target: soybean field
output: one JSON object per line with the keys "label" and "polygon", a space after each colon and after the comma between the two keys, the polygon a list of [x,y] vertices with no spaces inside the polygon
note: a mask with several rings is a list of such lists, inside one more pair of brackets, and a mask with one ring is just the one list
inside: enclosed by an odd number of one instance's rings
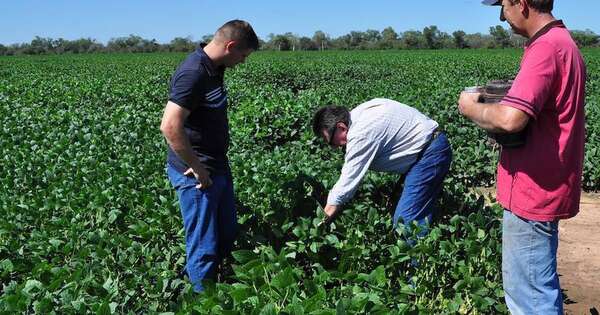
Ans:
{"label": "soybean field", "polygon": [[[501,207],[487,205],[473,188],[494,186],[498,150],[488,144],[485,133],[459,115],[456,103],[461,89],[496,79],[513,78],[518,71],[521,50],[500,50],[270,52],[258,52],[226,74],[231,134],[230,159],[235,185],[240,231],[232,257],[227,257],[218,275],[219,282],[200,295],[193,293],[184,271],[185,241],[177,198],[165,174],[166,144],[158,128],[167,99],[170,76],[186,54],[107,54],[0,57],[0,314],[30,313],[53,314],[397,314],[506,314],[501,279]],[[440,202],[440,209],[429,235],[410,247],[401,236],[410,232],[403,226],[393,230],[391,215],[401,189],[398,176],[369,172],[343,214],[332,225],[319,225],[322,219],[321,201],[338,178],[344,152],[331,150],[311,133],[312,112],[322,105],[337,104],[351,108],[376,96],[390,98],[415,107],[438,122],[448,134],[455,156]],[[586,109],[587,137],[583,184],[586,191],[600,190],[600,50],[583,50],[588,69]]]}

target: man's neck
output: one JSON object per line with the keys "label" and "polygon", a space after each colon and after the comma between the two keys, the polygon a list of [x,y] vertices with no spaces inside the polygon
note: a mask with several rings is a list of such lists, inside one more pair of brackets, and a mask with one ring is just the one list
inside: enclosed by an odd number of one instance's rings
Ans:
{"label": "man's neck", "polygon": [[536,34],[543,28],[550,23],[557,20],[556,19],[551,13],[532,13],[533,16],[530,17],[530,24],[527,28],[527,37],[530,39]]}
{"label": "man's neck", "polygon": [[223,65],[223,60],[222,62],[223,54],[223,48],[218,44],[213,41],[210,41],[203,49],[206,54],[212,61],[216,67],[219,67]]}

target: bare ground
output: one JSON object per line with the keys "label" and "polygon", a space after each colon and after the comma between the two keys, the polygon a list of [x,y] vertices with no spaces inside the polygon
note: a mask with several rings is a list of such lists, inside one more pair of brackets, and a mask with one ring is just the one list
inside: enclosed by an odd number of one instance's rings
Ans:
{"label": "bare ground", "polygon": [[[558,269],[564,299],[565,315],[577,315],[584,314],[599,315],[600,307],[600,194],[595,193],[583,193],[579,213],[575,218],[560,221],[559,228]],[[494,196],[494,189],[480,188],[478,191],[487,196]]]}
{"label": "bare ground", "polygon": [[565,296],[565,313],[574,315],[585,314],[597,314],[600,309],[600,194],[583,194],[581,200],[580,213],[574,218],[560,222],[559,228],[558,268],[562,288]]}

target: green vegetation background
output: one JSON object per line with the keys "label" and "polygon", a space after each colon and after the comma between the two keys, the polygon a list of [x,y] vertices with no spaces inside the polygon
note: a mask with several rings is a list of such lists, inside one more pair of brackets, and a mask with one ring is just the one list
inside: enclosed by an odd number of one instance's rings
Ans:
{"label": "green vegetation background", "polygon": [[[516,75],[522,51],[510,50],[481,50],[313,52],[258,52],[244,64],[227,73],[232,141],[230,155],[235,181],[242,229],[235,252],[219,275],[222,282],[202,296],[194,295],[183,273],[185,258],[182,226],[176,196],[164,175],[165,145],[158,128],[167,97],[169,77],[186,54],[120,54],[1,57],[0,67],[0,313],[176,313],[309,314],[382,313],[504,313],[500,265],[500,207],[488,207],[470,191],[474,187],[493,185],[498,151],[487,145],[485,134],[457,114],[456,101],[462,88]],[[449,135],[455,157],[441,201],[441,210],[431,234],[411,249],[399,236],[406,230],[392,231],[390,215],[398,194],[397,176],[369,173],[355,198],[335,224],[328,227],[318,226],[320,212],[318,202],[337,178],[343,155],[332,151],[313,138],[309,125],[312,112],[323,104],[339,104],[351,107],[374,97],[387,97],[414,106],[440,123]],[[600,189],[600,102],[600,49],[583,50],[588,67],[587,104],[587,141],[584,174],[584,189]],[[419,262],[419,268],[413,268],[409,261]]]}

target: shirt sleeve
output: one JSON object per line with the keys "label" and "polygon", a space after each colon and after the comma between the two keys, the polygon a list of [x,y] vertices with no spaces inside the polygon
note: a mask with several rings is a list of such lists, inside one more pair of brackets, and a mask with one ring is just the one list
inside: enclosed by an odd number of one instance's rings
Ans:
{"label": "shirt sleeve", "polygon": [[365,175],[379,148],[380,142],[364,137],[359,138],[350,139],[347,145],[347,151],[345,155],[345,160],[340,177],[329,193],[327,203],[331,205],[340,205],[350,200],[356,191],[360,182]]}
{"label": "shirt sleeve", "polygon": [[191,111],[195,109],[203,101],[196,99],[203,96],[204,95],[201,91],[201,83],[202,75],[201,71],[187,70],[185,71],[177,72],[173,77],[171,81],[169,100]]}
{"label": "shirt sleeve", "polygon": [[558,71],[557,62],[558,55],[555,48],[551,44],[543,42],[539,42],[530,47],[526,53],[521,64],[521,68],[510,90],[500,103],[523,111],[535,119],[546,103],[549,97],[551,97]]}

